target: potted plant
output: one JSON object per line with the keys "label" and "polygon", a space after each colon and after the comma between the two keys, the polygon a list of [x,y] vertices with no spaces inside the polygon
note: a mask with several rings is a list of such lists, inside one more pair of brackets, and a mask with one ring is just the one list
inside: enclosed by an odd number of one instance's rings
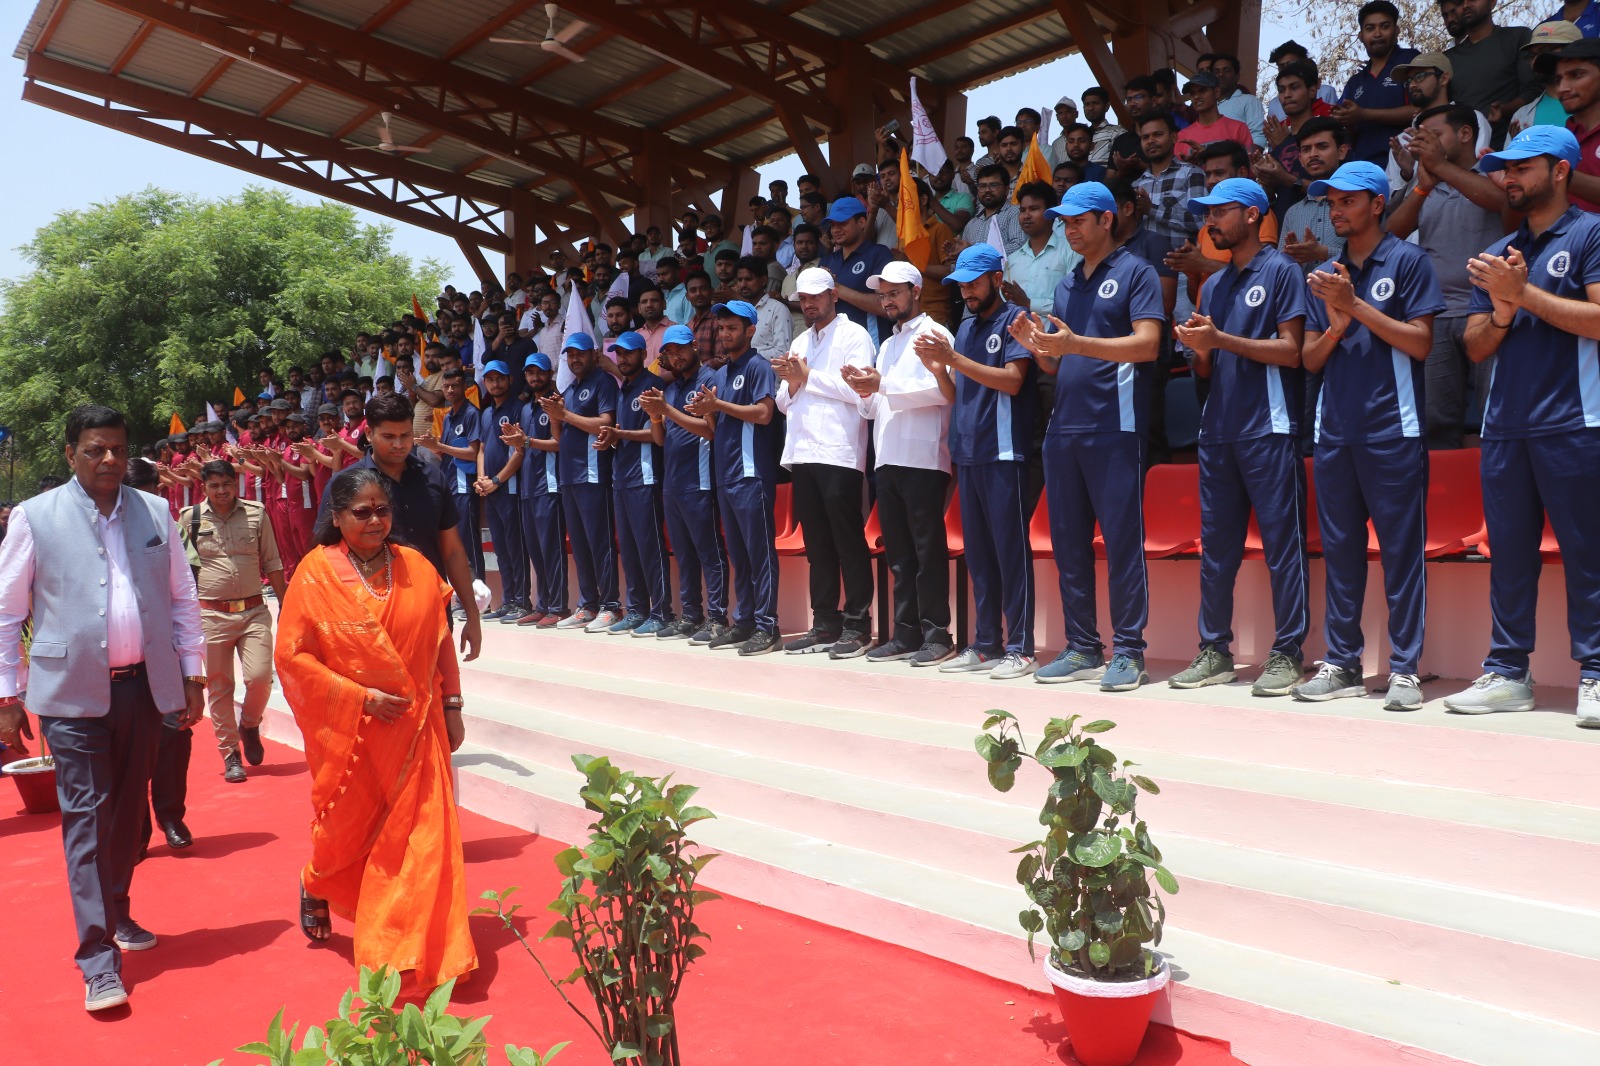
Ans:
{"label": "potted plant", "polygon": [[[696,887],[699,873],[716,854],[690,855],[695,846],[684,831],[691,823],[715,817],[708,809],[688,805],[697,788],[620,770],[605,758],[577,754],[572,761],[586,779],[579,796],[598,815],[585,848],[570,848],[555,856],[555,864],[564,877],[559,896],[547,907],[561,916],[540,939],[567,940],[579,965],[557,981],[511,921],[518,908],[505,902],[516,889],[482,894],[495,905],[475,912],[497,914],[527,950],[569,1007],[582,1018],[614,1061],[637,1060],[645,1066],[678,1066],[681,1062],[674,1004],[688,968],[706,949],[696,941],[709,938],[694,922],[696,905],[721,897]],[[581,982],[595,1001],[599,1020],[593,1020],[567,997],[562,986]]]}
{"label": "potted plant", "polygon": [[1074,1055],[1086,1066],[1126,1066],[1137,1056],[1157,994],[1170,982],[1166,961],[1151,948],[1160,944],[1166,910],[1150,879],[1169,895],[1179,888],[1135,810],[1138,793],[1159,793],[1156,783],[1127,771],[1135,764],[1121,760],[1092,737],[1116,726],[1105,719],[1078,726],[1079,715],[1049,721],[1039,746],[1028,752],[1017,717],[999,710],[990,712],[974,745],[987,764],[989,781],[998,791],[1009,792],[1025,757],[1050,772],[1053,778],[1038,819],[1046,835],[1013,851],[1022,856],[1016,874],[1031,904],[1018,915],[1033,957],[1035,939],[1042,931],[1049,945],[1044,967],[1060,1006]]}

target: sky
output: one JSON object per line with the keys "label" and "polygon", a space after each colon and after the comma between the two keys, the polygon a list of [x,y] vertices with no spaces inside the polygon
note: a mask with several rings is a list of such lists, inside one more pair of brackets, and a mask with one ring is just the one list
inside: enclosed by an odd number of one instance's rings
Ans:
{"label": "sky", "polygon": [[[249,184],[274,185],[240,171],[21,101],[23,63],[10,56],[35,5],[33,0],[5,0],[0,8],[0,123],[14,149],[29,148],[13,165],[0,169],[0,200],[10,207],[0,215],[0,278],[17,278],[31,268],[18,249],[59,212],[83,208],[152,186],[213,199],[235,194]],[[968,94],[968,117],[971,124],[989,113],[1009,118],[1023,105],[1047,112],[1062,95],[1076,96],[1094,80],[1080,56],[1073,55],[974,90]],[[447,278],[467,282],[474,276],[453,239],[365,212],[357,212],[365,222],[392,227],[394,248],[417,261],[432,257],[445,267]],[[793,182],[804,169],[792,155],[761,168],[762,184],[779,177]],[[1263,52],[1291,34],[1267,19],[1262,30]],[[286,187],[280,187],[300,202],[315,202],[317,197]],[[499,265],[499,255],[490,255],[490,264]]]}

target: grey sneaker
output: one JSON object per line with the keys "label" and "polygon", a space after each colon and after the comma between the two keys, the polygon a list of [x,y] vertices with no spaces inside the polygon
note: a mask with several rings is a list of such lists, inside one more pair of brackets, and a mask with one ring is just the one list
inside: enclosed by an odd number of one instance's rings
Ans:
{"label": "grey sneaker", "polygon": [[780,645],[780,636],[775,632],[757,630],[745,641],[738,648],[738,655],[747,657],[769,653],[777,650]]}
{"label": "grey sneaker", "polygon": [[839,638],[838,632],[813,627],[805,633],[783,645],[783,651],[787,654],[803,654],[826,653]]}
{"label": "grey sneaker", "polygon": [[1236,679],[1235,663],[1231,655],[1211,647],[1202,648],[1189,667],[1169,679],[1168,686],[1177,689],[1195,689],[1213,685],[1231,683]]}
{"label": "grey sneaker", "polygon": [[708,622],[690,636],[689,645],[699,647],[713,645],[728,632],[727,624],[720,622]]}
{"label": "grey sneaker", "polygon": [[1114,655],[1102,676],[1100,687],[1102,691],[1114,692],[1134,690],[1149,681],[1149,676],[1145,671],[1143,658],[1121,653]]}
{"label": "grey sneaker", "polygon": [[85,1010],[92,1012],[109,1009],[127,1004],[129,997],[118,975],[114,973],[96,975],[86,980]]}
{"label": "grey sneaker", "polygon": [[1576,725],[1581,728],[1600,729],[1600,682],[1595,679],[1582,679],[1578,691]]}
{"label": "grey sneaker", "polygon": [[663,627],[656,635],[657,639],[664,640],[683,639],[692,637],[701,627],[705,623],[685,618],[680,618]]}
{"label": "grey sneaker", "polygon": [[955,652],[951,644],[934,642],[925,642],[910,658],[912,667],[931,667],[940,665],[950,659]]}
{"label": "grey sneaker", "polygon": [[871,649],[866,655],[867,659],[871,662],[885,662],[900,661],[913,658],[918,649],[911,644],[895,639]]}
{"label": "grey sneaker", "polygon": [[748,641],[755,635],[754,627],[742,627],[736,628],[722,627],[722,632],[709,642],[709,648],[714,651],[732,647],[736,648]]}
{"label": "grey sneaker", "polygon": [[1105,661],[1102,654],[1067,648],[1050,663],[1040,666],[1035,675],[1036,682],[1049,684],[1085,680],[1098,680],[1105,672]]}
{"label": "grey sneaker", "polygon": [[1282,653],[1272,653],[1263,665],[1261,672],[1251,689],[1252,695],[1258,697],[1287,695],[1304,677],[1304,669],[1301,663]]}
{"label": "grey sneaker", "polygon": [[1444,699],[1444,707],[1449,712],[1461,714],[1482,714],[1506,711],[1532,711],[1535,706],[1531,672],[1522,680],[1511,679],[1491,672],[1480,676],[1467,690]]}
{"label": "grey sneaker", "polygon": [[506,625],[514,625],[533,612],[530,608],[519,603],[511,606],[499,619],[500,623]]}
{"label": "grey sneaker", "polygon": [[846,629],[835,643],[828,648],[829,659],[841,660],[858,657],[866,653],[872,644],[871,634]]}
{"label": "grey sneaker", "polygon": [[655,638],[668,627],[676,624],[672,622],[663,622],[652,618],[645,621],[631,632],[632,638]]}
{"label": "grey sneaker", "polygon": [[131,920],[130,920],[119,924],[114,934],[114,943],[123,951],[134,952],[152,949],[157,945],[157,937]]}
{"label": "grey sneaker", "polygon": [[630,634],[642,626],[648,620],[646,615],[635,612],[629,612],[612,624],[605,632],[609,635],[619,635]]}
{"label": "grey sneaker", "polygon": [[1389,683],[1383,706],[1385,711],[1406,712],[1421,709],[1423,702],[1423,697],[1420,688],[1420,680],[1417,675],[1392,673],[1389,678]]}
{"label": "grey sneaker", "polygon": [[995,663],[989,674],[990,679],[1009,680],[1026,676],[1035,670],[1037,663],[1035,657],[1016,653],[1009,653]]}
{"label": "grey sneaker", "polygon": [[597,616],[593,610],[585,609],[579,609],[557,622],[553,628],[560,630],[585,629],[596,620]]}
{"label": "grey sneaker", "polygon": [[616,612],[608,610],[602,610],[592,618],[584,628],[584,633],[595,634],[609,632],[612,626],[621,620],[621,616]]}
{"label": "grey sneaker", "polygon": [[939,665],[940,672],[952,673],[977,672],[987,673],[994,667],[993,657],[970,645],[953,657],[948,659]]}
{"label": "grey sneaker", "polygon": [[1290,695],[1297,700],[1309,702],[1319,702],[1348,697],[1362,696],[1366,694],[1362,676],[1358,672],[1345,669],[1326,662],[1318,662],[1316,674],[1310,679],[1295,685],[1290,690]]}

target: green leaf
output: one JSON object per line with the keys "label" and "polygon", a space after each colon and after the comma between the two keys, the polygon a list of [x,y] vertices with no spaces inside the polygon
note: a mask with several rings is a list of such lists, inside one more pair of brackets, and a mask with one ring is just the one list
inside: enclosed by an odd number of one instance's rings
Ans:
{"label": "green leaf", "polygon": [[1002,762],[992,762],[988,764],[987,772],[989,781],[994,788],[1002,792],[1008,792],[1015,784],[1015,774],[1022,761],[1020,756],[1013,756]]}
{"label": "green leaf", "polygon": [[1106,732],[1116,727],[1116,723],[1109,720],[1098,720],[1086,724],[1081,727],[1081,731],[1087,733],[1096,734]]}
{"label": "green leaf", "polygon": [[1016,716],[1010,712],[996,709],[989,712],[981,728],[984,730],[988,730],[1004,721],[1017,721]]}
{"label": "green leaf", "polygon": [[1088,941],[1088,935],[1081,929],[1073,929],[1061,936],[1058,940],[1058,946],[1062,952],[1069,954],[1076,954]]}
{"label": "green leaf", "polygon": [[1097,967],[1104,967],[1109,964],[1111,957],[1111,952],[1108,944],[1098,941],[1089,944],[1088,951],[1090,961]]}
{"label": "green leaf", "polygon": [[702,820],[715,819],[716,815],[706,807],[690,806],[683,809],[680,813],[680,821],[682,825],[686,826]]}
{"label": "green leaf", "polygon": [[1130,775],[1130,779],[1141,789],[1147,793],[1153,795],[1160,794],[1160,787],[1152,780],[1147,777],[1140,775]]}
{"label": "green leaf", "polygon": [[647,1036],[658,1039],[664,1037],[672,1031],[674,1024],[672,1014],[658,1013],[646,1017],[645,1028]]}
{"label": "green leaf", "polygon": [[977,754],[987,762],[994,762],[1000,759],[1002,754],[1002,747],[1000,741],[995,737],[987,733],[981,733],[974,738],[974,744]]}
{"label": "green leaf", "polygon": [[565,920],[559,920],[550,926],[540,939],[547,940],[558,938],[572,939],[574,935],[572,924]]}
{"label": "green leaf", "polygon": [[1179,883],[1166,868],[1158,865],[1153,868],[1156,879],[1162,890],[1170,894],[1176,894],[1179,890]]}
{"label": "green leaf", "polygon": [[555,855],[553,860],[558,871],[565,877],[574,876],[576,863],[583,858],[582,852],[576,848],[568,848]]}
{"label": "green leaf", "polygon": [[1112,910],[1096,912],[1093,918],[1095,928],[1104,933],[1110,934],[1119,932],[1123,928],[1124,918],[1121,911]]}
{"label": "green leaf", "polygon": [[1028,909],[1020,912],[1018,917],[1019,923],[1023,929],[1031,934],[1041,931],[1044,927],[1044,920],[1036,910]]}
{"label": "green leaf", "polygon": [[1080,865],[1098,869],[1109,865],[1121,852],[1121,840],[1116,835],[1096,832],[1075,837],[1070,846],[1071,859]]}
{"label": "green leaf", "polygon": [[1016,873],[1016,880],[1021,884],[1026,886],[1032,882],[1039,872],[1041,861],[1036,851],[1024,855],[1018,866]]}
{"label": "green leaf", "polygon": [[1064,742],[1038,758],[1039,764],[1051,769],[1075,767],[1083,763],[1089,754],[1089,749],[1069,742]]}
{"label": "green leaf", "polygon": [[618,1043],[611,1052],[612,1061],[620,1061],[640,1057],[641,1053],[637,1045],[626,1043]]}

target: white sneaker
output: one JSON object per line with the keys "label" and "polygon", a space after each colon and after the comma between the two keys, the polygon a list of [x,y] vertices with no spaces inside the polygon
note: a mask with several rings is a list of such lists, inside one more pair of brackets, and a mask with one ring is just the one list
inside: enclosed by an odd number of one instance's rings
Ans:
{"label": "white sneaker", "polygon": [[1385,711],[1400,712],[1407,712],[1421,709],[1423,702],[1419,677],[1415,675],[1391,673],[1383,707]]}
{"label": "white sneaker", "polygon": [[1487,673],[1474,681],[1468,689],[1444,700],[1445,710],[1460,714],[1482,714],[1506,711],[1532,711],[1535,706],[1531,672],[1521,681],[1493,673]]}
{"label": "white sneaker", "polygon": [[1600,682],[1595,679],[1582,679],[1578,689],[1577,712],[1577,726],[1581,728],[1600,729]]}
{"label": "white sneaker", "polygon": [[995,662],[992,658],[976,648],[969,646],[956,655],[939,664],[938,671],[948,673],[978,672],[987,673],[993,668]]}
{"label": "white sneaker", "polygon": [[584,632],[590,634],[605,633],[622,618],[619,613],[607,610],[603,610],[598,613],[595,618],[584,627]]}
{"label": "white sneaker", "polygon": [[1016,653],[1009,653],[996,662],[989,674],[990,679],[1007,680],[1023,677],[1034,672],[1037,665],[1036,657]]}

